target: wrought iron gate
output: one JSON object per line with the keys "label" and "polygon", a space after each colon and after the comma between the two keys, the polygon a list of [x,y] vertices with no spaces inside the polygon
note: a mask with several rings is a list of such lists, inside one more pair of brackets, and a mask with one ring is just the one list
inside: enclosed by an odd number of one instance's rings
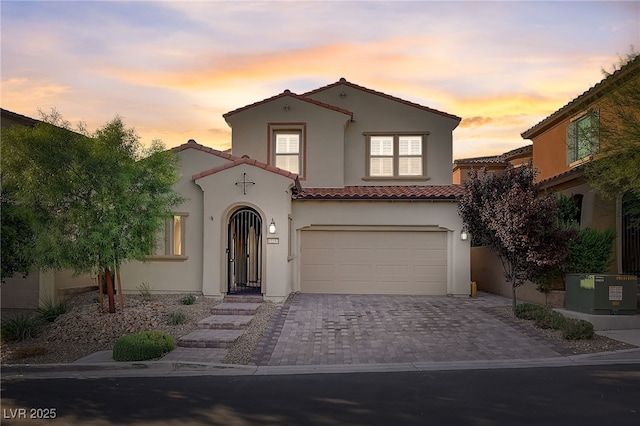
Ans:
{"label": "wrought iron gate", "polygon": [[237,211],[231,216],[228,227],[228,244],[227,248],[228,260],[228,294],[247,293],[261,293],[262,255],[262,221],[259,214],[251,208],[244,208]]}

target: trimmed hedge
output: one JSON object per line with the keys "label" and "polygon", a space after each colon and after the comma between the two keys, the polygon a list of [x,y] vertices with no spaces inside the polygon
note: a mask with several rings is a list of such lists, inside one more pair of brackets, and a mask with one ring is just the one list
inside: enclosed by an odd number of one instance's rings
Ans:
{"label": "trimmed hedge", "polygon": [[515,316],[519,318],[534,321],[534,325],[539,328],[548,329],[560,330],[565,340],[574,340],[589,339],[593,338],[594,332],[593,325],[587,321],[568,318],[559,313],[547,308],[537,305],[529,303],[524,303],[516,306],[515,312]]}
{"label": "trimmed hedge", "polygon": [[159,331],[146,331],[122,336],[115,344],[113,350],[113,359],[117,361],[140,361],[158,358],[174,349],[175,345],[173,337],[165,332]]}

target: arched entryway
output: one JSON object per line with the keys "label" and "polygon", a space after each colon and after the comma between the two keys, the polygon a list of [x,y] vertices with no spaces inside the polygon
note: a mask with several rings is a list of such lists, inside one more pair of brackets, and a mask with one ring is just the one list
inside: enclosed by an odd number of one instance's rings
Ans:
{"label": "arched entryway", "polygon": [[245,207],[238,210],[231,215],[228,226],[228,244],[227,248],[228,260],[228,294],[248,293],[260,294],[262,283],[262,260],[263,256],[262,243],[262,218],[253,208]]}

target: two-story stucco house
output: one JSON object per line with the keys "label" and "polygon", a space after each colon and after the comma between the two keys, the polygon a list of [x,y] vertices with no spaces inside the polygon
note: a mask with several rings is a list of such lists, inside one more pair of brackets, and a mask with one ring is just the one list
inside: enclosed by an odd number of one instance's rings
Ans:
{"label": "two-story stucco house", "polygon": [[452,134],[461,118],[341,80],[301,95],[288,91],[229,112],[223,116],[232,130],[232,152],[221,152],[191,141],[173,149],[181,158],[181,179],[175,188],[187,199],[167,224],[156,254],[145,263],[131,263],[122,267],[123,284],[129,292],[146,282],[156,292],[196,292],[217,297],[236,292],[255,292],[270,300],[282,300],[293,292],[320,293],[468,295],[470,278],[469,242],[461,239],[462,223],[458,215],[456,198],[462,190],[451,182]]}

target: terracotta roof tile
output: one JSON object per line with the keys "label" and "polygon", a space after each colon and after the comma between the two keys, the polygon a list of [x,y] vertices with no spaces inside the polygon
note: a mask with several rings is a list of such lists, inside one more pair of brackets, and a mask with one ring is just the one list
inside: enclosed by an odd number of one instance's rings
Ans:
{"label": "terracotta roof tile", "polygon": [[567,116],[575,113],[574,108],[585,109],[585,104],[593,101],[603,94],[603,92],[609,88],[609,84],[620,79],[630,77],[640,72],[640,55],[632,61],[628,63],[605,78],[541,121],[529,129],[520,134],[523,139],[531,139],[536,136],[545,129],[563,120]]}
{"label": "terracotta roof tile", "polygon": [[230,153],[217,150],[198,144],[195,140],[191,139],[186,143],[171,149],[172,152],[177,153],[189,149],[195,149],[204,152],[209,153],[228,160],[233,160],[239,158],[230,154]]}
{"label": "terracotta roof tile", "polygon": [[244,164],[246,164],[263,169],[267,171],[281,175],[294,180],[298,179],[298,175],[290,172],[258,161],[245,156],[241,157],[243,158],[234,157],[235,159],[223,165],[201,172],[192,176],[192,179],[195,180],[217,173],[221,171],[235,167]]}
{"label": "terracotta roof tile", "polygon": [[378,91],[367,88],[350,82],[343,78],[342,77],[339,81],[302,94],[303,97],[309,97],[316,93],[341,85],[345,85],[353,88],[391,100],[424,110],[456,120],[461,121],[460,117],[431,108],[412,102]]}
{"label": "terracotta roof tile", "polygon": [[309,98],[296,94],[288,90],[283,91],[285,92],[279,94],[254,103],[239,108],[223,114],[223,116],[226,120],[227,117],[235,114],[252,108],[270,102],[279,98],[286,97],[290,97],[325,108],[333,110],[347,115],[353,118],[353,112],[347,110],[339,107],[328,104]]}
{"label": "terracotta roof tile", "polygon": [[498,164],[506,164],[508,160],[519,155],[533,152],[533,146],[534,145],[531,144],[512,150],[502,154],[493,156],[477,157],[460,159],[454,160],[454,164],[481,164],[485,163]]}
{"label": "terracotta roof tile", "polygon": [[302,188],[294,193],[293,199],[304,200],[402,200],[454,200],[463,193],[463,188],[459,185],[441,185],[443,186],[431,185],[426,186],[347,186],[343,188]]}

